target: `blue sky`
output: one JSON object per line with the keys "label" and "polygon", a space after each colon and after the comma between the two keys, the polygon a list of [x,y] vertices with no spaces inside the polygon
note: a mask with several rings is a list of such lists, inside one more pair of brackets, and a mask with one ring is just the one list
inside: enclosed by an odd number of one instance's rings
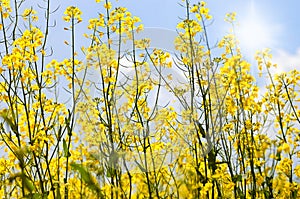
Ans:
{"label": "blue sky", "polygon": [[[223,26],[225,25],[223,19],[226,13],[233,11],[237,12],[238,19],[241,24],[250,13],[253,6],[256,13],[263,18],[261,20],[266,22],[268,26],[276,26],[280,25],[282,28],[282,34],[275,33],[273,34],[279,37],[275,39],[278,40],[276,47],[285,49],[291,53],[293,53],[300,45],[300,40],[298,37],[300,34],[300,20],[299,22],[300,15],[299,13],[300,1],[294,0],[285,1],[263,0],[208,0],[207,3],[214,18],[214,23],[210,28],[217,31],[219,29],[224,32]],[[120,0],[120,3],[127,5],[129,9],[135,14],[141,17],[146,27],[148,26],[163,27],[173,29],[178,21],[179,21],[178,16],[184,16],[184,9],[177,5],[181,1],[171,0],[132,0],[124,1]],[[191,2],[197,2],[196,0]]]}
{"label": "blue sky", "polygon": [[[236,12],[239,25],[248,31],[247,24],[250,18],[254,18],[252,23],[257,24],[262,23],[263,28],[258,26],[259,28],[258,32],[263,31],[269,32],[266,36],[268,41],[264,44],[256,46],[259,48],[266,47],[270,47],[275,54],[280,54],[279,57],[284,52],[291,56],[297,53],[297,51],[300,46],[300,15],[299,11],[300,5],[300,1],[296,0],[283,1],[269,0],[208,0],[207,3],[214,18],[214,22],[208,29],[210,32],[210,42],[213,43],[228,31],[228,27],[224,21],[225,14],[232,11]],[[146,27],[148,26],[163,27],[174,29],[174,28],[179,20],[178,16],[184,16],[184,9],[177,5],[181,1],[171,0],[143,0],[123,1],[133,13],[141,17]],[[249,32],[248,35],[250,37],[253,32]],[[261,33],[259,34],[253,33],[257,36],[261,35]]]}
{"label": "blue sky", "polygon": [[[230,27],[224,21],[225,14],[229,12],[236,12],[239,25],[236,28],[242,32],[241,44],[245,51],[245,55],[251,60],[255,49],[261,49],[265,47],[271,48],[274,56],[274,60],[285,68],[290,69],[300,65],[300,15],[299,11],[300,5],[300,1],[296,0],[281,1],[277,0],[207,0],[207,4],[213,17],[213,24],[208,27],[210,43],[213,44],[220,40],[222,36],[228,33]],[[184,8],[180,7],[181,0],[120,0],[118,1],[112,0],[113,5],[126,7],[135,15],[140,17],[145,27],[152,27],[175,30],[176,24],[180,21],[179,17],[182,17],[186,14]],[[85,45],[85,40],[81,40],[81,33],[88,31],[85,29],[88,18],[97,17],[97,13],[103,9],[92,0],[70,0],[61,5],[60,9],[55,18],[58,16],[58,24],[50,40],[61,43],[65,40],[69,40],[68,33],[62,30],[65,24],[59,20],[67,4],[78,6],[83,12],[83,23],[78,26],[78,45]],[[63,56],[67,51],[61,50],[58,55]],[[191,0],[191,3],[196,3],[197,1]],[[61,46],[59,49],[63,49]]]}

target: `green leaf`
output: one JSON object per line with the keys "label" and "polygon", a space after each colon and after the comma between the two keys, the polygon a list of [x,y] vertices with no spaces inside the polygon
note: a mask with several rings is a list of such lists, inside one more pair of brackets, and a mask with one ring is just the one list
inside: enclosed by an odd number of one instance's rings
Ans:
{"label": "green leaf", "polygon": [[245,196],[245,195],[242,190],[238,187],[237,186],[237,190],[239,198],[244,198]]}
{"label": "green leaf", "polygon": [[113,168],[108,168],[107,170],[106,177],[110,177],[109,178],[116,175],[116,170]]}
{"label": "green leaf", "polygon": [[242,180],[242,175],[237,175],[233,176],[233,180],[232,178],[233,182],[241,182]]}
{"label": "green leaf", "polygon": [[32,193],[34,194],[30,193],[26,195],[25,198],[32,199],[41,199],[46,197],[43,197],[43,195],[39,193]]}
{"label": "green leaf", "polygon": [[0,117],[3,118],[3,119],[7,124],[13,132],[17,133],[18,131],[18,126],[14,124],[13,118],[10,117],[11,113],[8,112],[11,112],[7,109],[5,109],[0,113]]}
{"label": "green leaf", "polygon": [[69,152],[66,141],[67,140],[63,139],[63,145],[64,157],[70,157],[71,154]]}
{"label": "green leaf", "polygon": [[89,188],[93,190],[102,198],[104,197],[101,191],[99,184],[98,185],[97,181],[93,180],[93,178],[91,174],[86,168],[79,164],[73,163],[71,163],[71,167],[75,170],[79,172],[83,181],[87,184]]}
{"label": "green leaf", "polygon": [[70,110],[68,108],[68,118],[65,118],[65,123],[69,137],[70,136],[72,135],[72,129],[70,125],[71,125],[71,119],[72,115]]}
{"label": "green leaf", "polygon": [[277,161],[281,161],[281,152],[277,152],[276,155],[276,159]]}
{"label": "green leaf", "polygon": [[76,170],[80,173],[83,180],[87,183],[88,183],[92,180],[89,178],[91,178],[90,174],[82,165],[74,163],[71,163],[71,167],[75,170]]}
{"label": "green leaf", "polygon": [[25,188],[31,193],[36,189],[33,183],[29,180],[27,176],[23,175],[22,174],[22,179],[24,183]]}

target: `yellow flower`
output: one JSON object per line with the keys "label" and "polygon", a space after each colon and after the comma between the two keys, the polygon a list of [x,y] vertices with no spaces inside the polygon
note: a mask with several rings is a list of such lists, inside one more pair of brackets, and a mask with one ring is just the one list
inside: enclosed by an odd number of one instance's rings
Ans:
{"label": "yellow flower", "polygon": [[198,10],[198,6],[196,5],[194,5],[191,9],[190,11],[193,13],[197,12]]}
{"label": "yellow flower", "polygon": [[202,6],[202,7],[206,6],[206,2],[204,1],[200,1],[200,6]]}
{"label": "yellow flower", "polygon": [[290,145],[288,143],[284,143],[282,146],[282,150],[286,153],[289,153],[290,151]]}
{"label": "yellow flower", "polygon": [[300,165],[298,165],[294,168],[294,172],[296,176],[300,178]]}
{"label": "yellow flower", "polygon": [[38,13],[34,10],[32,9],[25,9],[23,12],[22,16],[24,20],[28,20],[28,18],[30,18],[34,21],[37,21],[38,19],[38,17],[34,14]]}
{"label": "yellow flower", "polygon": [[209,9],[204,7],[201,7],[200,10],[200,14],[205,16],[208,15]]}
{"label": "yellow flower", "polygon": [[230,12],[232,13],[227,13],[226,16],[225,21],[231,23],[233,23],[236,19],[236,13],[234,12]]}
{"label": "yellow flower", "polygon": [[68,22],[72,19],[70,18],[73,18],[78,21],[76,22],[79,23],[82,21],[81,15],[82,13],[81,11],[78,7],[70,6],[68,7],[67,7],[64,13],[65,16],[63,18],[64,21]]}
{"label": "yellow flower", "polygon": [[104,4],[104,8],[109,10],[113,7],[112,6],[111,2],[108,2]]}

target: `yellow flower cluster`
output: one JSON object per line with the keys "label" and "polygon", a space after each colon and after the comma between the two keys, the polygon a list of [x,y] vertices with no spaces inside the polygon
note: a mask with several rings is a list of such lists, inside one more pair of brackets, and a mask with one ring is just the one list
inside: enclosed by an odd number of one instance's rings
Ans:
{"label": "yellow flower cluster", "polygon": [[36,15],[37,13],[35,10],[31,9],[25,9],[22,15],[22,16],[25,21],[29,19],[33,21],[37,21],[38,20],[38,16]]}
{"label": "yellow flower cluster", "polygon": [[136,40],[134,41],[135,47],[141,49],[145,49],[149,47],[150,45],[150,39],[146,38],[140,40]]}
{"label": "yellow flower cluster", "polygon": [[[172,59],[170,54],[160,49],[149,51],[150,39],[135,40],[134,34],[143,28],[138,17],[133,16],[126,8],[121,7],[113,8],[112,2],[95,0],[103,3],[105,14],[99,13],[97,18],[90,19],[88,29],[93,33],[87,36],[91,41],[90,45],[82,48],[86,62],[82,62],[76,52],[75,46],[77,38],[72,37],[72,58],[66,58],[61,61],[55,59],[49,60],[45,54],[48,48],[46,42],[48,33],[43,34],[41,30],[30,25],[38,16],[33,9],[25,9],[21,17],[29,21],[28,30],[17,24],[22,33],[3,35],[4,48],[0,70],[0,99],[1,103],[0,116],[0,148],[6,156],[0,157],[0,197],[5,198],[156,198],[298,198],[300,191],[298,179],[300,175],[300,166],[296,164],[299,158],[300,132],[298,127],[300,123],[299,97],[300,73],[298,69],[273,75],[272,55],[268,49],[256,54],[257,64],[261,74],[266,74],[268,79],[264,94],[260,95],[256,80],[251,74],[252,67],[242,54],[234,34],[225,35],[218,44],[219,49],[215,51],[210,45],[207,37],[206,22],[212,18],[204,0],[191,6],[189,1],[184,1],[188,16],[178,24],[178,36],[175,40],[176,58]],[[81,22],[81,12],[78,7],[71,6],[66,9],[63,19],[73,24]],[[118,44],[121,50],[123,40],[129,40],[133,46],[126,54],[114,49],[114,45]],[[177,81],[168,72],[174,63],[180,71],[179,85],[174,85],[172,81]],[[4,14],[10,10],[9,1],[0,0],[2,18],[8,17]],[[70,94],[70,100],[59,96],[66,83],[70,88],[65,91]],[[226,20],[234,25],[235,13],[231,13],[226,16]],[[97,78],[85,80],[92,72]],[[6,27],[4,30],[14,31]]]}
{"label": "yellow flower cluster", "polygon": [[159,49],[154,49],[150,57],[151,57],[151,61],[154,65],[155,66],[164,66],[170,68],[172,67],[172,60],[170,60],[170,54],[167,52],[165,52]]}
{"label": "yellow flower cluster", "polygon": [[196,13],[195,15],[198,21],[200,21],[204,19],[209,20],[213,19],[212,18],[212,17],[209,13],[209,8],[206,7],[206,2],[202,1],[201,0],[198,4],[194,5],[193,6],[190,10],[192,13]]}
{"label": "yellow flower cluster", "polygon": [[182,29],[186,32],[184,33],[191,35],[193,37],[198,33],[202,31],[202,28],[200,24],[195,20],[185,20],[183,21],[179,23],[178,22],[177,29]]}
{"label": "yellow flower cluster", "polygon": [[104,16],[103,14],[99,14],[99,18],[93,18],[89,20],[89,24],[87,28],[91,30],[97,29],[97,28],[101,27],[105,27],[105,23]]}
{"label": "yellow flower cluster", "polygon": [[[63,61],[59,62],[57,60],[53,60],[45,67],[49,70],[43,72],[42,75],[42,76],[46,77],[47,83],[48,84],[52,83],[51,82],[51,79],[56,80],[58,75],[62,75],[63,76],[67,79],[69,83],[68,87],[71,88],[72,86],[72,82],[74,79],[74,82],[80,85],[81,81],[79,78],[73,79],[73,74],[81,71],[85,69],[84,68],[82,62],[77,59],[74,60],[74,61],[71,59],[64,59]],[[73,69],[73,65],[74,63],[74,67]]]}
{"label": "yellow flower cluster", "polygon": [[234,23],[236,20],[236,12],[232,12],[227,14],[226,13],[225,21],[230,23]]}
{"label": "yellow flower cluster", "polygon": [[77,7],[73,6],[68,6],[70,7],[67,7],[64,13],[65,16],[63,18],[64,21],[69,22],[71,21],[69,20],[76,20],[77,23],[80,23],[82,21],[81,14],[82,14],[81,10]]}
{"label": "yellow flower cluster", "polygon": [[30,30],[26,30],[21,37],[15,40],[14,43],[15,48],[12,49],[12,53],[10,54],[5,55],[5,56],[2,60],[2,64],[6,66],[10,69],[22,69],[25,65],[25,61],[27,61],[34,62],[38,60],[38,57],[35,51],[35,49],[41,45],[43,41],[44,36],[40,29],[34,27]]}
{"label": "yellow flower cluster", "polygon": [[10,3],[11,5],[10,0],[1,0],[0,3],[0,10],[1,14],[4,19],[9,17],[9,13],[13,11],[12,10],[10,5]]}

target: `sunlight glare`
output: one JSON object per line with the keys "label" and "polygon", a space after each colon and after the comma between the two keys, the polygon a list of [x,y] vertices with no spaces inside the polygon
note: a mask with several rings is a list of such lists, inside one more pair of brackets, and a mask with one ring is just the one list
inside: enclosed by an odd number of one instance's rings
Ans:
{"label": "sunlight glare", "polygon": [[252,3],[249,9],[249,11],[247,15],[239,20],[239,24],[237,28],[237,36],[240,43],[241,48],[245,50],[246,52],[247,53],[251,53],[253,56],[253,52],[254,54],[256,50],[261,50],[265,48],[270,48],[274,45],[275,39],[275,26],[274,26],[266,20],[266,17],[262,16],[255,7],[253,3]]}

